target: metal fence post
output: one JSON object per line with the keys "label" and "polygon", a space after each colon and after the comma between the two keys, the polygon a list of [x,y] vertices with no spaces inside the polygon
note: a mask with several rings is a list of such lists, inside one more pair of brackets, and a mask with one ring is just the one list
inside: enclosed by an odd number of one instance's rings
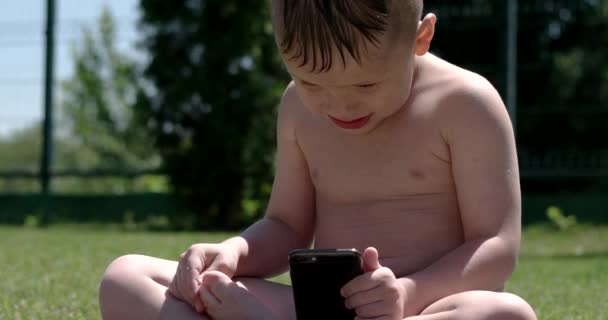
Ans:
{"label": "metal fence post", "polygon": [[46,14],[45,49],[44,100],[43,140],[43,148],[42,153],[40,175],[42,192],[45,196],[49,194],[50,188],[51,168],[52,155],[53,127],[54,71],[55,27],[55,0],[47,0]]}
{"label": "metal fence post", "polygon": [[506,26],[505,30],[506,34],[506,45],[505,66],[506,70],[505,75],[505,100],[515,133],[516,135],[517,129],[517,87],[518,65],[518,11],[518,0],[507,0],[505,3]]}

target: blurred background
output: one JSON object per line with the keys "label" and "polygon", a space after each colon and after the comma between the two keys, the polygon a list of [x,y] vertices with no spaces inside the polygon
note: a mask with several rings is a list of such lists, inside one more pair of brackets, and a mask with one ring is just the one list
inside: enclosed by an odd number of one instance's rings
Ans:
{"label": "blurred background", "polygon": [[[266,1],[206,0],[165,1],[147,0],[26,0],[0,2],[0,224],[39,225],[70,222],[120,223],[141,229],[239,229],[262,216],[272,183],[276,105],[288,78],[276,53]],[[565,226],[573,220],[597,224],[608,222],[608,66],[608,0],[529,0],[525,1],[425,0],[425,10],[439,16],[432,53],[485,76],[498,88],[509,110],[516,130],[523,192],[524,224],[550,221]]]}

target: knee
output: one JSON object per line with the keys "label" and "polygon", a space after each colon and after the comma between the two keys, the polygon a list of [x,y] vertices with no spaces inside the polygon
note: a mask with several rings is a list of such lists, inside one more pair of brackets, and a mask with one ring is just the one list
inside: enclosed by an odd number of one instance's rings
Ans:
{"label": "knee", "polygon": [[102,279],[102,284],[107,283],[119,282],[122,280],[127,279],[134,274],[137,274],[136,270],[138,270],[139,261],[141,260],[141,256],[137,255],[125,255],[117,258],[109,264],[104,273]]}
{"label": "knee", "polygon": [[535,313],[532,307],[524,300],[520,297],[513,294],[507,293],[501,293],[497,295],[496,299],[493,304],[495,306],[495,310],[494,314],[490,319],[499,319],[522,320],[536,320],[537,318]]}
{"label": "knee", "polygon": [[112,296],[120,296],[116,294],[137,274],[140,255],[126,255],[117,258],[108,265],[102,277],[99,288],[99,293],[100,305],[103,307]]}

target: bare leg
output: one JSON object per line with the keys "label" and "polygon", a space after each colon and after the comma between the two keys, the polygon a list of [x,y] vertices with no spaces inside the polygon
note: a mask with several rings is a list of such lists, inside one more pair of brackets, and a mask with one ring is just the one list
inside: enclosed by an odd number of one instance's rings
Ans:
{"label": "bare leg", "polygon": [[100,295],[99,299],[101,313],[104,320],[119,319],[199,319],[209,319],[199,314],[188,304],[176,299],[168,293],[167,288],[175,273],[177,262],[139,255],[128,255],[117,258],[109,265],[100,284]]}
{"label": "bare leg", "polygon": [[[139,255],[128,255],[118,258],[110,264],[103,277],[100,287],[100,307],[103,320],[122,319],[174,319],[187,320],[191,319],[210,320],[210,317],[199,314],[188,304],[178,300],[169,294],[167,288],[175,273],[177,262]],[[218,301],[224,304],[231,313],[227,314],[218,313],[214,320],[246,319],[287,320],[295,319],[295,315],[291,287],[256,278],[240,278],[233,281],[223,274],[216,272],[207,272],[203,280]],[[208,305],[209,313],[214,316],[212,306]]]}
{"label": "bare leg", "polygon": [[211,318],[218,320],[286,320],[295,319],[295,310],[293,303],[291,287],[255,278],[239,278],[234,281],[224,274],[219,272],[212,271],[203,274],[201,293],[201,299],[204,303]]}
{"label": "bare leg", "polygon": [[521,298],[513,294],[488,291],[469,291],[446,297],[434,303],[428,307],[418,316],[409,317],[404,320],[474,320],[537,320],[536,316],[531,306]]}

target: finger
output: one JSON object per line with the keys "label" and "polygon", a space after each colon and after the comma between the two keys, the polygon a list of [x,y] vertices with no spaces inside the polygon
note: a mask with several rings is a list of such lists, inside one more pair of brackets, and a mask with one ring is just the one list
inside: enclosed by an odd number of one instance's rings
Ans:
{"label": "finger", "polygon": [[183,296],[185,300],[192,304],[197,293],[199,284],[198,280],[203,268],[201,258],[196,254],[191,253],[183,258],[184,263],[180,263],[180,281],[178,287],[180,292]]}
{"label": "finger", "polygon": [[180,265],[178,273],[179,273],[177,284],[177,290],[182,300],[187,302],[192,305],[193,299],[193,294],[196,290],[192,288],[193,284],[193,280],[189,276],[187,272],[185,272],[185,266]]}
{"label": "finger", "polygon": [[183,271],[182,273],[184,262],[185,264],[185,258],[188,253],[188,251],[184,251],[180,256],[173,281],[175,285],[175,290],[180,299],[180,300],[184,300],[187,298],[182,294]]}
{"label": "finger", "polygon": [[377,250],[373,247],[368,247],[363,253],[362,258],[363,262],[363,266],[364,272],[371,272],[381,268],[381,266],[379,262],[379,255]]}
{"label": "finger", "polygon": [[383,301],[378,301],[373,303],[367,304],[359,307],[355,310],[356,312],[357,318],[366,319],[376,319],[380,318],[385,317],[389,318],[390,314],[394,309],[394,306],[391,306],[389,302]]}
{"label": "finger", "polygon": [[190,285],[186,287],[186,291],[185,294],[186,294],[191,305],[195,306],[194,305],[195,300],[198,294],[199,288],[198,279],[191,279],[190,281]]}
{"label": "finger", "polygon": [[179,293],[177,290],[176,284],[175,280],[173,280],[169,283],[168,290],[168,291],[173,297],[178,299],[181,300],[179,294]]}
{"label": "finger", "polygon": [[377,287],[372,289],[358,292],[352,295],[345,299],[345,306],[349,309],[356,309],[360,307],[378,302],[382,300],[382,291]]}
{"label": "finger", "polygon": [[170,287],[173,286],[173,291],[175,292],[175,296],[180,300],[184,300],[184,298],[182,295],[181,290],[182,272],[181,272],[184,259],[183,257],[185,253],[180,254],[180,261],[179,259],[178,264],[176,267],[175,273],[172,281]]}
{"label": "finger", "polygon": [[204,309],[204,305],[200,297],[200,290],[202,283],[202,278],[200,275],[199,277],[196,281],[198,285],[198,287],[197,291],[193,300],[193,305],[195,309],[198,313],[203,313],[205,308]]}
{"label": "finger", "polygon": [[188,275],[189,279],[198,279],[202,273],[205,268],[205,259],[202,253],[193,253],[188,256],[185,260],[184,269],[185,273]]}
{"label": "finger", "polygon": [[199,291],[194,299],[194,306],[195,310],[199,313],[203,313],[205,311],[205,307],[203,302],[200,296],[200,289]]}
{"label": "finger", "polygon": [[221,303],[221,302],[209,289],[204,286],[201,286],[200,291],[200,297],[204,305],[205,309],[210,310],[215,310]]}
{"label": "finger", "polygon": [[374,281],[372,277],[372,273],[365,273],[356,277],[350,281],[342,287],[340,292],[343,297],[347,298],[358,292],[370,290],[380,285],[375,281]]}
{"label": "finger", "polygon": [[181,291],[181,269],[178,263],[174,277],[169,287],[170,293],[171,293],[178,299],[182,301],[184,301],[185,297],[183,295]]}

